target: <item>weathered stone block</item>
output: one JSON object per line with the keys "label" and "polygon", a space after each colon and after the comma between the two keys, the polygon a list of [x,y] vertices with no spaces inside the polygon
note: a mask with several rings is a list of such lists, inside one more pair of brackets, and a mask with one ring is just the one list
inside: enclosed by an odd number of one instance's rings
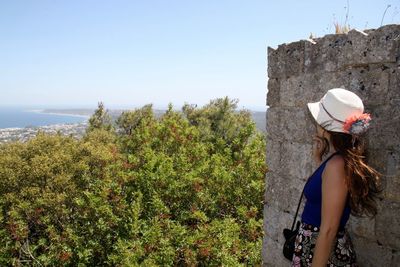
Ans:
{"label": "weathered stone block", "polygon": [[276,141],[282,140],[280,132],[281,124],[281,110],[283,109],[276,107],[273,107],[269,108],[267,113],[266,116],[266,129],[268,137],[269,140]]}
{"label": "weathered stone block", "polygon": [[339,71],[341,72],[318,73],[319,79],[320,91],[321,92],[317,93],[318,99],[317,97],[316,101],[320,100],[323,96],[329,89],[336,88],[346,88],[347,90],[348,78],[348,73]]}
{"label": "weathered stone block", "polygon": [[312,144],[307,144],[287,141],[287,142],[282,143],[281,148],[281,169],[277,170],[278,173],[286,174],[292,177],[297,177],[304,180],[308,178],[312,173]]}
{"label": "weathered stone block", "polygon": [[396,150],[400,144],[400,135],[399,137],[400,129],[400,108],[395,106],[389,105],[380,105],[378,106],[367,106],[365,110],[371,114],[372,120],[370,124],[370,128],[367,133],[368,143],[368,147],[374,149]]}
{"label": "weathered stone block", "polygon": [[289,266],[290,262],[284,258],[283,254],[282,253],[282,245],[279,243],[266,236],[263,241],[263,247],[264,249],[262,254],[263,258],[263,267],[268,267]]}
{"label": "weathered stone block", "polygon": [[292,42],[294,43],[280,45],[277,49],[268,48],[268,74],[269,78],[274,78],[287,77],[300,74],[303,72],[304,64],[304,47],[305,41]]}
{"label": "weathered stone block", "polygon": [[350,31],[348,34],[348,44],[344,49],[343,57],[338,58],[339,67],[344,67],[358,65],[366,65],[368,64],[396,62],[396,58],[398,55],[398,46],[400,30],[400,25],[387,25],[376,30],[368,32],[368,34],[355,30]]}
{"label": "weathered stone block", "polygon": [[321,92],[319,81],[319,76],[312,74],[305,74],[298,76],[292,76],[286,79],[282,79],[280,83],[280,92],[281,106],[283,107],[287,106],[292,107],[297,107],[304,108],[308,102],[314,102],[320,99],[315,97]]}
{"label": "weathered stone block", "polygon": [[341,56],[343,48],[347,43],[347,35],[343,34],[338,35],[334,34],[330,34],[332,35],[327,35],[322,38],[317,39],[315,43],[309,42],[305,42],[305,64],[304,71],[305,73],[328,72],[336,71],[338,68],[338,60]]}
{"label": "weathered stone block", "polygon": [[349,231],[359,236],[374,242],[376,241],[375,230],[375,219],[373,218],[360,218],[352,216],[351,215],[349,221],[347,225]]}
{"label": "weathered stone block", "polygon": [[367,57],[367,51],[369,51],[368,44],[366,43],[368,39],[368,34],[364,32],[356,30],[351,30],[347,35],[347,40],[346,45],[343,49],[343,53],[338,59],[338,66],[343,69],[349,66],[360,65],[366,64]]}
{"label": "weathered stone block", "polygon": [[274,141],[279,141],[292,140],[296,142],[312,143],[312,137],[315,133],[315,123],[306,106],[299,108],[295,107],[281,108],[275,108],[275,107],[268,109],[266,117],[267,120],[266,127],[268,138]]}
{"label": "weathered stone block", "polygon": [[281,165],[281,152],[280,154],[281,148],[281,142],[270,139],[267,138],[266,143],[266,161],[269,171],[276,172],[278,171]]}
{"label": "weathered stone block", "polygon": [[282,141],[286,141],[288,140],[297,142],[310,143],[312,142],[312,138],[315,134],[315,122],[308,109],[306,106],[299,108],[294,107],[288,108],[272,108],[268,109],[267,116],[267,132],[268,138],[271,142]]}
{"label": "weathered stone block", "polygon": [[[400,66],[396,66],[396,67],[391,68],[389,72],[389,89],[390,87],[388,94],[389,103],[392,105],[396,106],[400,106]],[[399,57],[400,59],[400,54]]]}
{"label": "weathered stone block", "polygon": [[386,266],[390,266],[392,258],[392,252],[390,248],[380,245],[375,242],[372,242],[368,239],[361,237],[352,236],[352,240],[355,248],[358,263],[360,267],[369,267]]}
{"label": "weathered stone block", "polygon": [[266,181],[265,204],[278,208],[283,212],[290,213],[294,215],[297,207],[298,201],[301,195],[302,190],[306,180],[300,178],[296,179],[280,174],[269,172],[267,175]]}
{"label": "weathered stone block", "polygon": [[365,160],[368,165],[372,167],[380,173],[384,175],[386,174],[386,163],[387,151],[382,149],[372,148],[369,144],[369,140],[370,142],[371,138],[366,139],[365,152],[366,156]]}
{"label": "weathered stone block", "polygon": [[400,262],[400,251],[392,251],[393,255],[392,253],[392,258],[391,262],[390,267],[398,267]]}
{"label": "weathered stone block", "polygon": [[[268,205],[266,205],[264,209],[264,231],[267,236],[276,242],[281,243],[279,244],[284,244],[284,237],[282,232],[284,228],[290,228],[293,221],[294,215],[282,211],[275,207]],[[285,227],[281,226],[286,225]]]}
{"label": "weathered stone block", "polygon": [[277,49],[274,49],[270,47],[268,47],[267,52],[268,56],[267,57],[268,65],[267,69],[268,73],[268,77],[269,79],[274,78],[279,78],[279,74],[282,72],[281,68],[283,68],[279,62],[279,54]]}
{"label": "weathered stone block", "polygon": [[400,202],[400,150],[381,150],[375,149],[373,152],[369,151],[368,154],[374,156],[368,156],[368,164],[375,169],[381,174],[381,182],[383,190],[381,196],[390,201]]}
{"label": "weathered stone block", "polygon": [[366,58],[364,62],[372,63],[381,62],[396,62],[397,58],[399,54],[398,46],[400,39],[400,25],[396,24],[397,25],[386,25],[377,29],[373,33],[368,34],[369,40],[368,44],[370,49],[366,51],[367,55],[362,54]]}
{"label": "weathered stone block", "polygon": [[[394,201],[400,203],[400,145],[398,149],[392,150],[378,150],[371,159],[370,164],[379,171],[382,175],[381,179],[383,188],[382,196],[389,201]],[[380,166],[383,165],[383,168]]]}
{"label": "weathered stone block", "polygon": [[345,88],[352,91],[358,95],[362,99],[365,106],[381,105],[389,102],[388,95],[390,90],[389,83],[389,71],[384,71],[380,68],[371,70],[368,70],[368,68],[351,68],[344,72],[348,74],[348,79]]}
{"label": "weathered stone block", "polygon": [[384,187],[384,196],[387,200],[392,201],[400,202],[400,176],[392,176],[388,175],[383,177],[385,186]]}
{"label": "weathered stone block", "polygon": [[384,199],[379,205],[378,213],[376,216],[376,230],[377,239],[379,243],[392,248],[400,249],[400,203],[396,202],[390,202]]}
{"label": "weathered stone block", "polygon": [[308,110],[306,106],[302,107],[288,107],[281,110],[279,114],[280,118],[280,124],[278,130],[279,130],[278,135],[281,140],[288,140],[301,143],[311,143],[315,130],[313,119]]}
{"label": "weathered stone block", "polygon": [[[390,99],[390,94],[392,90],[389,84],[389,75],[392,70],[384,70],[380,67],[371,68],[369,67],[362,67],[356,66],[348,69],[335,72],[326,73],[320,72],[313,75],[310,74],[314,81],[317,80],[316,85],[317,91],[311,99],[315,99],[317,102],[329,89],[336,88],[345,88],[359,95],[363,100],[365,106],[387,104]],[[393,82],[397,82],[396,77],[392,77]],[[309,99],[308,94],[303,99]],[[286,82],[283,79],[281,83]],[[292,100],[296,102],[300,100]],[[308,83],[306,81],[302,83]]]}
{"label": "weathered stone block", "polygon": [[270,107],[278,106],[280,103],[280,84],[279,79],[275,78],[271,78],[269,79],[268,80],[268,88],[267,101],[267,105]]}

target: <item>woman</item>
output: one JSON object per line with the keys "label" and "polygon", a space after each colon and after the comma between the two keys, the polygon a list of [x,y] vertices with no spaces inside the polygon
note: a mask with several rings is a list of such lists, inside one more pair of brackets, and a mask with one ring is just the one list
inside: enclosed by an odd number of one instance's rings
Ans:
{"label": "woman", "polygon": [[320,165],[307,182],[304,189],[304,194],[306,202],[302,216],[302,223],[295,244],[295,251],[292,262],[292,266],[310,266],[314,267],[327,266],[356,266],[356,258],[352,243],[346,231],[345,227],[351,213],[356,216],[365,215],[374,216],[377,211],[375,200],[379,191],[379,174],[364,162],[362,136],[368,127],[370,119],[369,114],[365,114],[362,101],[357,95],[345,89],[336,88],[328,91],[319,102],[308,104],[308,108],[316,123],[316,133],[313,152],[314,158]]}

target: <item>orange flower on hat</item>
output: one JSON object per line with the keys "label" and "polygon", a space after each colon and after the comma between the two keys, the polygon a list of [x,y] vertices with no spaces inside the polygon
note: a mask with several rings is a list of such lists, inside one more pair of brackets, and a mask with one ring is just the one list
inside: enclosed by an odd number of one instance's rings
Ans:
{"label": "orange flower on hat", "polygon": [[364,133],[368,128],[369,127],[369,123],[371,120],[371,115],[367,113],[362,113],[364,114],[350,116],[350,117],[346,119],[343,128],[346,133],[357,135]]}

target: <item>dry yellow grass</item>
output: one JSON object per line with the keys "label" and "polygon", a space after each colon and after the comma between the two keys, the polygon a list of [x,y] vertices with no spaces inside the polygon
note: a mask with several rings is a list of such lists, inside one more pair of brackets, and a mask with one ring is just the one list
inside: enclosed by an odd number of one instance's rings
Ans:
{"label": "dry yellow grass", "polygon": [[338,34],[344,34],[349,32],[350,30],[350,26],[348,24],[342,25],[341,25],[337,22],[334,23],[335,29],[335,33]]}

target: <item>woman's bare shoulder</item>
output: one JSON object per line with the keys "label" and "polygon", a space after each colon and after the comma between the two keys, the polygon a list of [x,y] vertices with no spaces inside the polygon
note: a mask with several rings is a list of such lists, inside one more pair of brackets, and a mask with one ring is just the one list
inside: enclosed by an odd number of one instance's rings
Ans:
{"label": "woman's bare shoulder", "polygon": [[345,162],[343,156],[339,154],[336,155],[334,155],[330,160],[329,159],[326,165],[326,168],[332,168],[334,169],[339,168],[343,168],[344,170]]}
{"label": "woman's bare shoulder", "polygon": [[342,155],[335,155],[327,162],[323,175],[325,177],[329,177],[330,180],[333,179],[337,181],[343,181],[345,177],[345,161]]}

